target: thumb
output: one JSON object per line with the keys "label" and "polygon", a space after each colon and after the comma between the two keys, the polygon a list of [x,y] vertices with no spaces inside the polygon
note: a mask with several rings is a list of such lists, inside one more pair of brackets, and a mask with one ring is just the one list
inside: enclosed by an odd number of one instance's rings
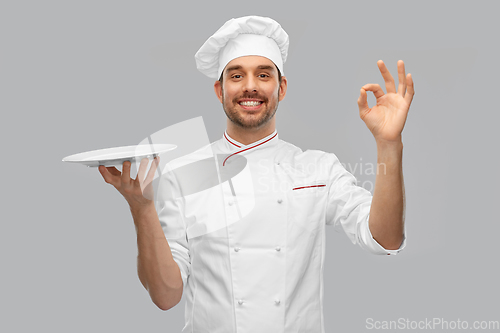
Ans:
{"label": "thumb", "polygon": [[360,114],[361,116],[369,110],[367,99],[367,94],[365,90],[364,89],[360,89],[360,95],[357,102]]}

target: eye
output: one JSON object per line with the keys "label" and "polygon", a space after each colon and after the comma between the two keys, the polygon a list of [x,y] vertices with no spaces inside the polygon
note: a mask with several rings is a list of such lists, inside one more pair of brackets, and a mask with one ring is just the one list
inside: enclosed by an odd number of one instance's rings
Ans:
{"label": "eye", "polygon": [[267,74],[260,74],[259,77],[264,78],[266,78],[271,77]]}
{"label": "eye", "polygon": [[236,75],[232,75],[231,78],[236,79],[242,78],[241,77],[241,75],[235,74]]}

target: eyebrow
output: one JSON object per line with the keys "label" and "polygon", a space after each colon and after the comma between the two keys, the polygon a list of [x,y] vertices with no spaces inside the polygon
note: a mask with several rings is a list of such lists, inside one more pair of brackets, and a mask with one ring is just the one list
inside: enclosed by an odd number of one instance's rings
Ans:
{"label": "eyebrow", "polygon": [[275,66],[265,65],[261,65],[257,67],[259,68],[257,69],[271,70],[272,72],[275,68]]}
{"label": "eyebrow", "polygon": [[226,72],[234,71],[235,70],[239,70],[243,67],[239,65],[234,65],[236,66],[233,66],[226,68]]}
{"label": "eyebrow", "polygon": [[[265,70],[269,70],[274,71],[275,67],[276,66],[264,65],[260,65],[256,67],[258,68],[257,69]],[[241,70],[242,68],[242,66],[240,65],[237,65],[233,66],[226,68],[226,72],[234,71],[237,70]]]}

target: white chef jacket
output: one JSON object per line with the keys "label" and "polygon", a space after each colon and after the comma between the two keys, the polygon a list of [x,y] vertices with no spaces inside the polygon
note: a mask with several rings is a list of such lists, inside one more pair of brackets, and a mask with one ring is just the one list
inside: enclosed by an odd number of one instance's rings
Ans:
{"label": "white chef jacket", "polygon": [[[219,173],[238,157],[244,157],[246,164],[243,170],[229,180],[224,181],[219,175],[220,184],[194,193],[183,193],[182,185],[173,177],[167,182],[169,190],[178,192],[170,199],[160,199],[156,202],[157,212],[174,259],[180,269],[184,285],[185,301],[185,326],[182,332],[205,333],[261,333],[324,332],[323,301],[323,272],[325,252],[325,225],[334,225],[343,229],[352,242],[375,254],[390,255],[396,254],[405,247],[405,240],[398,250],[386,250],[373,239],[368,226],[369,211],[372,197],[370,192],[356,185],[356,178],[346,171],[334,154],[313,150],[303,151],[295,146],[279,139],[276,131],[270,135],[249,145],[244,145],[234,140],[225,131],[223,138],[210,145],[211,150],[205,157],[213,153],[224,158],[217,165]],[[205,158],[202,152],[182,159],[177,166]]]}

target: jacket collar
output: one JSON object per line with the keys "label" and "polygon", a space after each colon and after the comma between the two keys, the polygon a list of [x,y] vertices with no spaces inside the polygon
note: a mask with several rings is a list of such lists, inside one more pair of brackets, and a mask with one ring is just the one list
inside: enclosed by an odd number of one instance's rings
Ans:
{"label": "jacket collar", "polygon": [[232,152],[232,153],[225,158],[223,165],[224,166],[226,162],[230,157],[241,153],[245,154],[254,151],[266,148],[272,147],[278,144],[279,140],[277,131],[275,130],[274,132],[267,136],[257,141],[247,145],[245,145],[233,139],[228,135],[226,130],[223,136],[223,141],[226,148],[227,149]]}
{"label": "jacket collar", "polygon": [[251,150],[258,147],[267,147],[275,145],[278,141],[278,134],[276,129],[269,135],[255,142],[245,145],[237,141],[230,137],[226,130],[223,135],[223,140],[227,148],[228,148],[232,151],[237,150]]}

